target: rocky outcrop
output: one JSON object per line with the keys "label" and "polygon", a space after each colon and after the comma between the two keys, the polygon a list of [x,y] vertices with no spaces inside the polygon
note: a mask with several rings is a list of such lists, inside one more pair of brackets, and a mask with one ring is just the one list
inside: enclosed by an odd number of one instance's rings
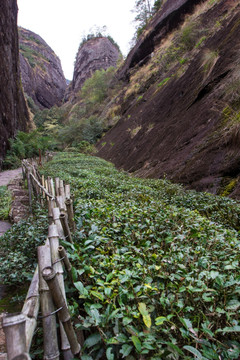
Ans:
{"label": "rocky outcrop", "polygon": [[1,0],[0,5],[0,74],[0,167],[1,169],[2,162],[8,148],[8,139],[14,137],[17,130],[26,130],[29,124],[29,116],[23,94],[21,85],[19,63],[18,39],[17,20],[17,15],[18,9],[16,0]]}
{"label": "rocky outcrop", "polygon": [[128,78],[130,69],[138,64],[142,65],[146,63],[149,59],[155,48],[166,36],[169,33],[175,29],[184,21],[185,15],[191,13],[197,4],[198,4],[203,2],[207,0],[167,0],[163,5],[161,9],[154,17],[148,26],[147,31],[143,33],[138,40],[136,44],[130,52],[124,64],[120,69],[118,73],[119,79],[124,79]]}
{"label": "rocky outcrop", "polygon": [[[115,163],[118,167],[134,173],[139,176],[157,178],[166,177],[194,189],[232,196],[240,200],[240,127],[239,123],[240,111],[240,86],[239,65],[240,43],[240,8],[239,1],[221,0],[214,3],[205,3],[188,20],[182,29],[171,35],[155,52],[149,63],[140,68],[134,68],[126,92],[119,97],[118,102],[120,120],[104,137],[98,145],[98,155]],[[196,33],[200,33],[198,37],[190,48],[189,39]]]}
{"label": "rocky outcrop", "polygon": [[74,70],[73,80],[71,86],[70,91],[77,93],[81,88],[86,79],[90,78],[96,70],[104,69],[105,70],[112,66],[116,67],[120,54],[119,49],[111,42],[109,38],[105,37],[96,37],[85,42],[79,49],[77,54],[76,59]]}
{"label": "rocky outcrop", "polygon": [[67,86],[66,82],[59,59],[53,51],[41,37],[31,31],[19,27],[20,66],[22,82],[25,93],[33,99],[37,106],[41,109],[46,108],[50,108],[55,105],[60,105],[62,101]]}

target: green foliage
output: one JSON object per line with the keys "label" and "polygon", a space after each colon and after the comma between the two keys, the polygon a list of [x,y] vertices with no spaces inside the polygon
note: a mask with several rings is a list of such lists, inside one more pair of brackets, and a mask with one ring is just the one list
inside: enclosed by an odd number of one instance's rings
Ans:
{"label": "green foliage", "polygon": [[83,87],[81,89],[80,94],[83,99],[88,103],[95,105],[101,103],[107,96],[109,87],[115,72],[115,68],[111,67],[106,70],[103,70],[105,69],[95,71],[91,78],[87,79],[84,83]]}
{"label": "green foliage", "polygon": [[68,109],[66,109],[59,107],[55,106],[49,109],[40,110],[35,114],[34,121],[37,127],[38,128],[42,131],[48,131],[50,126],[59,125],[61,125],[64,121],[68,112]]}
{"label": "green foliage", "polygon": [[95,116],[91,116],[88,118],[83,118],[79,119],[75,118],[71,119],[68,124],[67,124],[59,130],[58,135],[59,140],[70,146],[78,147],[80,142],[84,141],[91,144],[95,143],[101,135],[103,130],[101,121],[99,121]]}
{"label": "green foliage", "polygon": [[106,36],[107,28],[108,27],[104,26],[102,27],[95,27],[91,29],[90,30],[89,34],[83,36],[79,46],[79,50],[82,46],[82,45],[89,41],[89,40],[101,37],[107,37],[111,42],[119,51],[120,53],[120,48],[119,46],[112,37],[113,36],[107,35]]}
{"label": "green foliage", "polygon": [[101,159],[83,155],[62,153],[56,156],[44,169],[45,175],[58,176],[69,183],[74,191],[76,230],[73,244],[68,249],[72,264],[75,293],[71,299],[73,311],[80,321],[78,327],[89,333],[83,348],[84,357],[113,359],[126,358],[137,359],[141,357],[152,359],[191,359],[192,355],[204,359],[238,359],[240,354],[239,331],[239,291],[240,287],[239,274],[239,225],[240,205],[232,200],[194,191],[186,191],[180,186],[165,180],[151,180],[132,178],[123,172],[119,172],[110,164]]}
{"label": "green foliage", "polygon": [[0,186],[0,220],[6,220],[8,219],[11,203],[11,195],[6,186]]}
{"label": "green foliage", "polygon": [[25,93],[24,94],[24,95],[27,101],[28,106],[30,110],[33,114],[36,114],[39,110],[38,106],[35,103],[32,98]]}
{"label": "green foliage", "polygon": [[42,154],[47,150],[52,150],[55,146],[55,141],[51,137],[43,135],[37,131],[34,131],[30,133],[26,133],[19,131],[14,139],[9,139],[10,145],[10,150],[8,150],[3,164],[4,168],[15,168],[21,166],[21,160],[25,158],[30,158],[39,155],[39,150],[41,150]]}
{"label": "green foliage", "polygon": [[[28,61],[31,67],[33,68],[37,65],[41,65],[43,68],[44,71],[45,69],[45,68],[40,60],[41,59],[45,61],[49,62],[48,58],[47,58],[42,54],[39,52],[35,50],[29,45],[24,44],[20,44],[20,46],[19,47],[22,54]],[[34,40],[36,40],[35,37]]]}
{"label": "green foliage", "polygon": [[48,220],[47,215],[40,208],[36,208],[34,217],[29,217],[26,221],[22,221],[17,224],[14,224],[1,238],[1,253],[5,255],[2,258],[0,270],[0,280],[1,284],[8,284],[13,285],[23,284],[27,281],[31,281],[32,276],[35,270],[37,260],[36,257],[37,256],[36,252],[37,246],[44,244],[47,236]]}

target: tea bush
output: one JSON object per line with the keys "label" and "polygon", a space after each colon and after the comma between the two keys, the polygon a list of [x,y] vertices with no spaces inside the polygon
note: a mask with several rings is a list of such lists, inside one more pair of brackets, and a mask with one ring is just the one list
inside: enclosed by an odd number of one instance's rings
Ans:
{"label": "tea bush", "polygon": [[133,359],[146,358],[154,360],[159,359],[238,359],[240,355],[239,294],[240,288],[239,269],[239,222],[240,208],[238,203],[230,199],[192,191],[185,191],[183,187],[164,180],[148,180],[133,178],[123,172],[118,172],[113,165],[95,157],[65,153],[56,156],[44,169],[45,175],[58,176],[71,184],[74,192],[75,217],[77,228],[74,238],[74,244],[68,247],[69,255],[74,266],[73,273],[75,292],[70,300],[71,310],[80,321],[78,327],[84,331],[87,338],[84,345],[82,358],[86,360],[105,358],[110,359]]}

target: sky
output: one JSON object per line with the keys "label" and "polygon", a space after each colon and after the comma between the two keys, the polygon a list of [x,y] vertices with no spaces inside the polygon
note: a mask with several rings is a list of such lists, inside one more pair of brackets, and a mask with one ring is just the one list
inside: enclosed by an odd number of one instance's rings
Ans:
{"label": "sky", "polygon": [[131,10],[134,8],[135,0],[40,0],[18,0],[18,25],[34,32],[41,36],[53,50],[60,59],[65,76],[68,80],[72,80],[75,57],[80,43],[83,36],[88,34],[90,29],[96,26],[102,27],[107,25],[107,35],[111,35],[113,39],[117,42],[125,57],[130,49],[130,42],[134,34],[134,25],[133,21],[135,16]]}

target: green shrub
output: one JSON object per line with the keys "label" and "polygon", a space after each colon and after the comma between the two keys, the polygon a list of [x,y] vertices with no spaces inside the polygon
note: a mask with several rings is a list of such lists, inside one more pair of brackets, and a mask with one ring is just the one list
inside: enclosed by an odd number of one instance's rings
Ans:
{"label": "green shrub", "polygon": [[80,94],[83,99],[92,105],[101,103],[107,96],[108,94],[109,87],[115,72],[115,68],[111,67],[106,70],[103,70],[105,69],[95,71],[91,78],[87,79],[84,83],[83,87],[81,89]]}
{"label": "green shrub", "polygon": [[6,186],[0,186],[0,220],[6,220],[8,219],[11,203],[11,195]]}
{"label": "green shrub", "polygon": [[26,133],[19,131],[14,139],[9,139],[10,145],[10,150],[8,150],[5,158],[3,164],[4,168],[15,168],[20,166],[22,159],[27,158],[31,158],[39,155],[39,150],[44,154],[46,150],[52,150],[56,148],[56,143],[54,139],[49,136],[45,136],[38,132],[39,131],[34,131],[30,133]]}
{"label": "green shrub", "polygon": [[96,142],[98,138],[100,138],[103,131],[103,127],[101,121],[94,116],[90,116],[89,118],[76,119],[76,118],[71,119],[68,124],[61,128],[58,133],[58,139],[66,144],[76,147],[80,142],[85,141],[92,144]]}

